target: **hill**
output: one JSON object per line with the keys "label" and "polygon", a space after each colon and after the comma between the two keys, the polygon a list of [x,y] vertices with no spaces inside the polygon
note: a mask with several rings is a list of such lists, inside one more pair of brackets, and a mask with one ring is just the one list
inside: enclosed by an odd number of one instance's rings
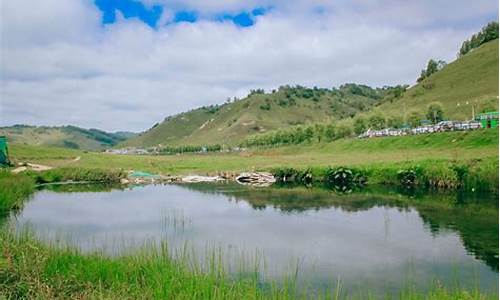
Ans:
{"label": "hill", "polygon": [[136,136],[132,133],[126,132],[110,133],[96,129],[85,129],[73,126],[50,127],[46,126],[15,125],[8,127],[0,127],[0,135],[6,135],[10,143],[45,146],[51,146],[69,148],[74,149],[91,150],[97,151],[112,147],[119,143],[124,141],[129,137]]}
{"label": "hill", "polygon": [[499,65],[498,38],[482,45],[459,58],[406,91],[400,99],[387,99],[379,103],[377,109],[387,115],[396,115],[404,118],[409,111],[415,110],[424,115],[428,105],[433,102],[437,101],[441,103],[443,107],[445,118],[456,120],[468,120],[472,118],[473,106],[475,112],[498,110],[499,80]]}
{"label": "hill", "polygon": [[360,112],[368,110],[387,95],[392,93],[398,88],[372,88],[364,85],[346,84],[338,88],[327,89],[323,88],[312,88],[283,86],[269,93],[259,90],[252,91],[246,98],[225,104],[199,108],[191,111],[166,118],[163,122],[156,124],[150,129],[136,137],[124,142],[119,146],[152,146],[160,144],[172,146],[181,145],[226,144],[236,144],[249,135],[297,125],[334,120],[351,117]]}

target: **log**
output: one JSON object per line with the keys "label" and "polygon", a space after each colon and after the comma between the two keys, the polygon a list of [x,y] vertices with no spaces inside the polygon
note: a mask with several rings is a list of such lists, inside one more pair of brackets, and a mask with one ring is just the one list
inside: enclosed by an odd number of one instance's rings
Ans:
{"label": "log", "polygon": [[259,186],[266,187],[264,186],[269,186],[276,182],[276,180],[272,174],[265,172],[245,172],[236,177],[236,181],[241,184],[246,185]]}

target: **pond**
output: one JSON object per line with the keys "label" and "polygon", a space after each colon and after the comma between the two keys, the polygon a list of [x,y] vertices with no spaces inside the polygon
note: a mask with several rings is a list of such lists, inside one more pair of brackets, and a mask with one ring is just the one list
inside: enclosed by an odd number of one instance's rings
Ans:
{"label": "pond", "polygon": [[201,259],[211,251],[220,251],[229,270],[241,272],[242,260],[251,268],[258,265],[262,281],[282,279],[286,275],[295,274],[300,284],[317,291],[338,286],[347,292],[368,291],[376,294],[395,293],[408,286],[425,290],[435,280],[448,287],[478,288],[485,292],[498,291],[498,195],[466,195],[462,193],[398,192],[381,186],[349,194],[341,194],[321,188],[289,187],[255,188],[233,184],[186,184],[182,185],[152,185],[127,188],[101,185],[78,185],[52,186],[38,191],[19,213],[9,218],[18,230],[29,228],[39,237],[48,242],[61,241],[86,251],[103,251],[113,256],[131,252],[138,248],[166,241],[172,250],[189,249]]}

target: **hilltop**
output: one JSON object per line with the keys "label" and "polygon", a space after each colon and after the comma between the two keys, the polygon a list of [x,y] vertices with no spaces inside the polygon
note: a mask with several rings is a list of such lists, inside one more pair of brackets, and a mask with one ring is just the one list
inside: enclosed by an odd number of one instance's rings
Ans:
{"label": "hilltop", "polygon": [[395,100],[389,99],[380,102],[376,109],[387,115],[397,115],[405,118],[404,114],[410,111],[417,111],[424,114],[429,104],[437,101],[441,103],[443,107],[445,118],[456,120],[468,120],[472,119],[473,105],[475,112],[498,110],[499,80],[499,61],[498,38],[480,46],[445,66],[442,70],[438,71],[406,91],[401,98]]}
{"label": "hilltop", "polygon": [[61,147],[74,149],[91,150],[97,151],[112,147],[119,143],[124,141],[128,138],[135,136],[135,133],[125,132],[110,133],[96,129],[85,129],[73,126],[61,126],[59,127],[19,125],[5,127],[0,127],[0,135],[6,135],[10,143],[32,145]]}
{"label": "hilltop", "polygon": [[382,99],[399,88],[372,88],[364,85],[346,84],[336,88],[330,89],[283,86],[266,94],[263,90],[255,90],[243,99],[219,105],[199,108],[191,111],[166,118],[163,122],[156,124],[150,129],[136,137],[124,142],[119,146],[139,146],[170,145],[234,144],[239,142],[249,135],[266,132],[281,128],[304,124],[337,120],[355,115],[360,112],[367,111]]}

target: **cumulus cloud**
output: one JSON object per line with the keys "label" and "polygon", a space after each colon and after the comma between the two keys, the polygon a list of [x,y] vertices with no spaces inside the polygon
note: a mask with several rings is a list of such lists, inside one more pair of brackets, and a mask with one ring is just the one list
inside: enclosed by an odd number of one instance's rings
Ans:
{"label": "cumulus cloud", "polygon": [[227,97],[244,96],[250,88],[272,89],[284,84],[332,87],[347,82],[355,82],[378,86],[414,82],[420,70],[429,58],[453,60],[462,41],[496,14],[498,3],[491,1],[430,1],[406,2],[383,0],[374,5],[372,1],[361,0],[353,1],[203,1],[143,1],[147,5],[165,5],[163,21],[170,20],[175,9],[191,9],[207,15],[225,12],[247,11],[257,7],[274,7],[264,15],[257,16],[254,26],[242,28],[229,21],[221,22],[202,17],[198,22],[163,25],[153,28],[137,19],[122,17],[118,11],[116,23],[102,25],[100,11],[87,0],[44,1],[6,0],[2,2],[1,18],[0,125],[19,123],[54,125],[69,124],[113,130],[143,130],[167,116],[199,106],[223,102]]}

